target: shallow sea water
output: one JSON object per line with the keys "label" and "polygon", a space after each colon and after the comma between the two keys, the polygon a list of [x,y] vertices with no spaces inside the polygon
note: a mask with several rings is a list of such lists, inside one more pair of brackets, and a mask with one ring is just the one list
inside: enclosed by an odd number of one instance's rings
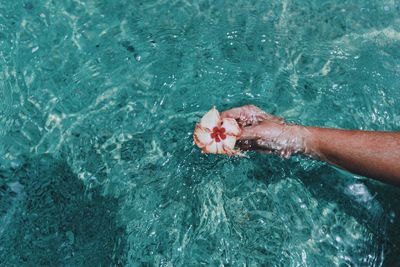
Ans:
{"label": "shallow sea water", "polygon": [[396,1],[361,0],[349,1],[276,1],[212,1],[208,0],[190,1],[107,1],[103,0],[71,1],[0,1],[0,266],[392,266],[398,266],[400,259],[400,189],[356,176],[304,157],[283,160],[274,156],[249,153],[249,158],[233,158],[202,154],[192,143],[192,131],[197,120],[214,105],[221,110],[244,104],[255,104],[269,112],[301,124],[356,129],[400,131],[400,4]]}

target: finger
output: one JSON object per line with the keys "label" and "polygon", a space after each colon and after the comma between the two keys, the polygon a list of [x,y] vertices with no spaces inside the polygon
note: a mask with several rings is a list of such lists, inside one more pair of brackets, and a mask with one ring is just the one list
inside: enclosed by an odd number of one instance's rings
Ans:
{"label": "finger", "polygon": [[266,120],[280,124],[284,124],[285,122],[283,118],[281,117],[270,115],[272,114],[265,113],[263,117],[264,119],[262,120]]}
{"label": "finger", "polygon": [[221,118],[221,119],[228,118],[235,119],[240,126],[243,127],[251,124],[248,119],[245,112],[242,108],[234,108],[223,112],[220,114]]}
{"label": "finger", "polygon": [[261,122],[265,120],[268,120],[276,123],[280,123],[280,124],[284,123],[284,119],[280,117],[269,114],[264,111],[256,106],[252,105],[245,106],[246,109],[248,109],[248,114],[251,114],[256,121],[257,119],[257,122]]}
{"label": "finger", "polygon": [[220,114],[221,118],[232,118],[236,120],[241,127],[258,124],[266,120],[280,124],[285,123],[284,119],[280,117],[274,116],[265,112],[259,108],[253,105],[248,105],[236,108],[225,111]]}
{"label": "finger", "polygon": [[253,115],[266,113],[255,105],[244,105],[244,106],[233,108],[224,112],[222,112],[221,116],[225,116],[233,118],[239,118],[240,116],[249,115]]}
{"label": "finger", "polygon": [[228,118],[239,119],[242,115],[243,117],[243,112],[242,107],[237,107],[239,108],[233,108],[225,111],[220,114],[221,119],[224,118]]}
{"label": "finger", "polygon": [[221,118],[232,118],[236,120],[242,127],[259,123],[260,122],[266,118],[268,118],[262,110],[257,107],[253,105],[246,105],[241,107],[235,108],[225,111],[221,113]]}

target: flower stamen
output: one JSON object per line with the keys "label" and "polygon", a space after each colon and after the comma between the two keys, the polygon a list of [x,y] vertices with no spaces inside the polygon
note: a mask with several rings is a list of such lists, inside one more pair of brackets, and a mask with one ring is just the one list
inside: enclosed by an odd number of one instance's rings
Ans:
{"label": "flower stamen", "polygon": [[218,126],[214,127],[212,132],[211,134],[211,138],[215,140],[216,142],[220,142],[221,140],[225,140],[226,138],[226,136],[225,131],[226,131],[224,127],[216,127]]}

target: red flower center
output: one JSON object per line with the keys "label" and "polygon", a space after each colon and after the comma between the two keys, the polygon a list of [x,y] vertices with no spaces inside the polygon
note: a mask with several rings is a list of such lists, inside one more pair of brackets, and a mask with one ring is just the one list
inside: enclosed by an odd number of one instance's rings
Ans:
{"label": "red flower center", "polygon": [[212,132],[211,134],[211,138],[215,140],[217,142],[221,142],[219,141],[224,140],[226,139],[225,128],[221,127],[214,127]]}

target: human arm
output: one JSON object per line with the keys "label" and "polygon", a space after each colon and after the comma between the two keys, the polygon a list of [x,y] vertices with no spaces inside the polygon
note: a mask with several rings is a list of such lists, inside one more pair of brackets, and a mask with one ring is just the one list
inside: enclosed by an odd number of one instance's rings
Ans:
{"label": "human arm", "polygon": [[253,150],[277,154],[286,158],[295,153],[301,153],[317,159],[325,161],[336,166],[354,173],[380,180],[384,182],[393,184],[400,185],[400,133],[392,132],[380,132],[349,130],[345,130],[304,126],[287,124],[284,120],[266,113],[254,106],[246,106],[229,110],[222,113],[221,116],[235,118],[242,127],[243,132],[238,145],[242,150]]}

